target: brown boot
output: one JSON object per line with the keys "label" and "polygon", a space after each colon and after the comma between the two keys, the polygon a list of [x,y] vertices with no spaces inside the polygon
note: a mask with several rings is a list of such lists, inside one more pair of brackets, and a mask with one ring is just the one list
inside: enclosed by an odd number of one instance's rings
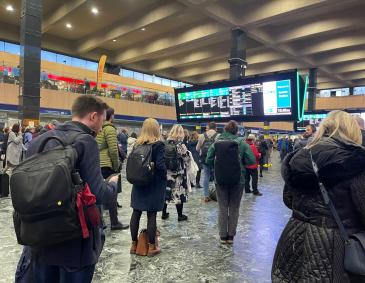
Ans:
{"label": "brown boot", "polygon": [[132,244],[130,250],[130,254],[136,254],[137,247],[137,243],[139,242],[136,241],[132,241]]}
{"label": "brown boot", "polygon": [[152,257],[160,253],[161,251],[160,247],[158,245],[154,244],[149,244],[148,252],[147,256],[150,257]]}

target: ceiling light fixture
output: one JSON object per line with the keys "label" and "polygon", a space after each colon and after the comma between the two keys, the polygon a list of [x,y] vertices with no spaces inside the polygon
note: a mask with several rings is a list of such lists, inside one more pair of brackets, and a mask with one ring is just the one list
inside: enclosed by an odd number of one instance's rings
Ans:
{"label": "ceiling light fixture", "polygon": [[98,14],[99,12],[99,10],[95,7],[94,6],[91,10],[92,13],[94,14]]}
{"label": "ceiling light fixture", "polygon": [[69,29],[73,28],[71,27],[73,26],[69,23],[66,23],[66,27]]}
{"label": "ceiling light fixture", "polygon": [[13,12],[14,11],[14,7],[11,5],[7,5],[6,7],[6,11]]}
{"label": "ceiling light fixture", "polygon": [[114,39],[111,41],[115,42],[118,40]]}
{"label": "ceiling light fixture", "polygon": [[145,31],[147,29],[145,28],[141,28],[141,31]]}

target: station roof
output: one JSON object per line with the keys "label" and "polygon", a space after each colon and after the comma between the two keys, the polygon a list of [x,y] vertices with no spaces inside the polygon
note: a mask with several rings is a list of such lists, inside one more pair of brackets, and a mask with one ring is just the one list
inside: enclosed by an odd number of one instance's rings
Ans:
{"label": "station roof", "polygon": [[[365,1],[361,0],[97,0],[45,0],[43,6],[42,48],[75,56],[97,60],[103,54],[107,54],[109,62],[128,68],[180,80],[196,83],[226,79],[230,76],[228,60],[231,46],[230,30],[235,27],[241,27],[248,34],[247,55],[248,67],[245,74],[249,75],[296,68],[304,70],[313,67],[318,67],[318,89],[337,87],[365,85]],[[21,0],[7,0],[1,2],[0,13],[0,39],[19,42]],[[8,4],[13,6],[13,12],[7,9]]]}

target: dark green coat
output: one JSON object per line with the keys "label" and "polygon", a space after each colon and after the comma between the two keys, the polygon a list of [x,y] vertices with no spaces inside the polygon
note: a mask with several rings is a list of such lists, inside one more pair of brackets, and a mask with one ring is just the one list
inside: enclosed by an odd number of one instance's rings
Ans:
{"label": "dark green coat", "polygon": [[[217,141],[222,140],[234,140],[238,141],[240,150],[240,153],[243,158],[244,162],[244,164],[241,163],[241,183],[244,184],[245,176],[246,169],[245,168],[246,165],[252,165],[256,164],[256,160],[254,155],[249,145],[245,143],[243,139],[242,139],[237,136],[227,132],[222,133],[217,139]],[[215,149],[214,144],[212,144],[208,151],[206,162],[209,166],[213,166],[214,165],[215,155]]]}
{"label": "dark green coat", "polygon": [[119,170],[119,155],[117,139],[117,131],[115,127],[110,121],[105,122],[101,131],[96,138],[99,147],[100,155],[100,167],[108,167],[114,170],[115,172]]}

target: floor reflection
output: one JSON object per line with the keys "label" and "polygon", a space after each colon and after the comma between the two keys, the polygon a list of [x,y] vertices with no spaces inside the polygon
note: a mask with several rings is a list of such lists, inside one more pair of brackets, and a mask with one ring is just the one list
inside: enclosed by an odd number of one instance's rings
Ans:
{"label": "floor reflection", "polygon": [[[105,247],[96,270],[94,282],[164,282],[168,283],[177,282],[271,282],[270,277],[271,263],[276,244],[290,213],[284,206],[282,202],[282,189],[283,185],[280,174],[280,165],[276,155],[274,165],[268,172],[264,172],[264,178],[260,178],[259,185],[264,196],[258,197],[251,195],[245,195],[242,203],[238,231],[233,248],[219,245],[217,230],[217,204],[213,202],[206,204],[201,202],[202,190],[196,190],[190,196],[189,202],[186,206],[186,213],[189,217],[188,222],[182,223],[177,222],[177,216],[174,206],[170,208],[170,219],[166,221],[158,220],[158,226],[161,231],[160,243],[163,251],[159,256],[152,258],[129,256],[130,235],[128,231],[114,232],[107,230]],[[0,199],[0,224],[2,228],[0,235],[0,282],[13,282],[14,273],[22,246],[17,245],[12,223],[12,208],[9,199]],[[132,211],[129,207],[130,185],[125,182],[123,195],[118,200],[124,205],[119,211],[122,221],[128,222]],[[141,227],[146,226],[146,215],[142,217]]]}

